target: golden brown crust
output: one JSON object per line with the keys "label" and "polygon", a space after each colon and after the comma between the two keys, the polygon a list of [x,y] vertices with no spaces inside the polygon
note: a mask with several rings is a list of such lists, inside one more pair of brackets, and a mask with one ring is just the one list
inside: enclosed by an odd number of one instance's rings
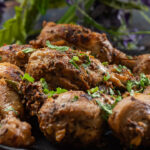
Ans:
{"label": "golden brown crust", "polygon": [[132,60],[130,59],[123,53],[114,48],[113,47],[107,38],[105,34],[101,34],[96,32],[92,32],[91,30],[78,25],[70,24],[56,24],[53,22],[47,22],[49,23],[44,23],[44,27],[37,39],[30,42],[35,48],[44,47],[46,46],[46,41],[49,40],[52,44],[57,45],[66,45],[72,47],[73,49],[77,49],[85,51],[91,51],[91,54],[95,56],[97,58],[102,62],[107,61],[110,63],[122,64],[127,66],[132,69],[135,64],[135,60]]}
{"label": "golden brown crust", "polygon": [[109,124],[112,129],[115,133],[118,138],[125,144],[129,146],[131,145],[138,146],[140,145],[149,146],[150,134],[150,118],[149,114],[150,110],[150,95],[138,94],[133,97],[128,97],[124,99],[117,104],[113,110],[113,114],[109,117]]}
{"label": "golden brown crust", "polygon": [[1,47],[0,48],[0,55],[1,59],[0,62],[9,62],[9,63],[17,65],[19,67],[24,70],[25,69],[25,65],[28,61],[28,59],[30,55],[30,53],[25,54],[22,50],[28,48],[32,48],[32,46],[30,45],[20,45],[14,44],[12,45],[8,45]]}
{"label": "golden brown crust", "polygon": [[38,116],[40,127],[45,136],[51,141],[57,142],[60,143],[66,143],[83,146],[92,144],[96,143],[100,140],[101,134],[103,131],[103,120],[101,117],[101,111],[99,106],[97,105],[92,101],[86,98],[85,93],[81,91],[70,91],[59,95],[58,97],[54,99],[50,98],[44,103],[38,114]]}

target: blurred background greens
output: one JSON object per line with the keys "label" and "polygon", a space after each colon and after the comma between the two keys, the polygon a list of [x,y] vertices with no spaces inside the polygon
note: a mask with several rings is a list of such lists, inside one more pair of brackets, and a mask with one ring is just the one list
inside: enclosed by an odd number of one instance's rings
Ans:
{"label": "blurred background greens", "polygon": [[131,50],[139,50],[141,51],[150,49],[150,14],[150,0],[0,0],[0,45],[16,43],[21,44],[27,43],[31,39],[36,37],[40,32],[42,25],[43,20],[50,21],[54,21],[58,23],[68,23],[79,24],[101,33],[106,33],[109,39],[113,44],[117,48],[124,51]]}

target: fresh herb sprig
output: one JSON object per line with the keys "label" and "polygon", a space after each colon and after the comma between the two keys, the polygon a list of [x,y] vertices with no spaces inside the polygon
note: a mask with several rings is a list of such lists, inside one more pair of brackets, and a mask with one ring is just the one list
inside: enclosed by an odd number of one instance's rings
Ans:
{"label": "fresh herb sprig", "polygon": [[61,88],[60,87],[56,88],[56,91],[52,90],[50,90],[48,89],[48,85],[45,79],[43,78],[40,79],[40,80],[43,90],[43,92],[47,95],[48,95],[49,98],[55,95],[56,94],[60,94],[68,91],[68,90]]}
{"label": "fresh herb sprig", "polygon": [[49,42],[51,41],[46,41],[46,43],[47,47],[48,47],[52,49],[57,50],[63,52],[70,50],[69,49],[69,47],[65,46],[59,46],[53,45]]}
{"label": "fresh herb sprig", "polygon": [[79,57],[77,56],[73,56],[71,60],[69,62],[77,69],[79,69],[79,66],[75,63],[79,61]]}
{"label": "fresh herb sprig", "polygon": [[30,82],[34,83],[34,78],[32,77],[27,73],[25,73],[24,76],[20,76],[22,80],[28,80],[26,81]]}

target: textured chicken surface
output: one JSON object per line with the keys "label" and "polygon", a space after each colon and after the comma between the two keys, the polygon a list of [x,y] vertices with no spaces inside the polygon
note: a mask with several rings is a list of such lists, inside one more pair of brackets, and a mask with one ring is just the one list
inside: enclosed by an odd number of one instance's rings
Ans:
{"label": "textured chicken surface", "polygon": [[23,117],[24,110],[19,96],[12,88],[8,87],[8,86],[4,79],[0,79],[0,122],[1,126],[0,131],[0,144],[2,144],[14,147],[25,147],[31,145],[34,141],[34,137],[32,137],[31,132],[31,127],[28,123],[20,121],[20,119],[18,119]]}
{"label": "textured chicken surface", "polygon": [[144,55],[140,55],[135,57],[136,59],[136,64],[133,70],[134,73],[139,74],[141,73],[150,74],[150,54],[142,54]]}
{"label": "textured chicken surface", "polygon": [[0,63],[0,109],[0,126],[1,124],[0,133],[0,144],[2,144],[15,147],[22,147],[30,145],[34,142],[34,139],[31,134],[31,127],[28,123],[20,121],[19,117],[20,118],[23,119],[24,117],[24,110],[20,97],[16,91],[11,87],[9,85],[5,80],[12,81],[11,85],[13,82],[14,81],[21,81],[21,79],[20,75],[24,76],[23,75],[23,72],[16,66],[12,64],[8,63]]}
{"label": "textured chicken surface", "polygon": [[12,45],[8,45],[1,47],[0,48],[0,55],[1,59],[0,62],[11,62],[9,63],[14,64],[20,67],[20,68],[24,70],[25,66],[25,65],[28,61],[28,57],[30,56],[30,53],[24,53],[22,50],[33,47],[30,45],[20,45],[14,44]]}
{"label": "textured chicken surface", "polygon": [[137,146],[142,145],[146,146],[150,146],[149,139],[150,141],[150,96],[148,95],[141,94],[137,94],[134,96],[128,97],[124,99],[117,104],[113,110],[113,114],[109,117],[109,124],[112,129],[115,133],[118,138],[124,143],[129,146],[132,145]]}
{"label": "textured chicken surface", "polygon": [[[111,72],[97,59],[96,59],[92,56],[91,56],[87,53],[85,53],[77,51],[69,50],[65,52],[61,52],[57,50],[45,48],[32,53],[29,59],[29,62],[27,66],[26,72],[30,74],[36,81],[40,80],[41,77],[45,78],[49,85],[49,89],[54,89],[58,87],[60,87],[70,90],[68,89],[81,90],[86,90],[96,86],[103,82],[104,76],[109,76],[110,73],[109,81],[113,83],[115,85],[119,87],[123,87],[124,86],[122,82],[123,81],[124,82],[128,80],[133,76],[129,73],[127,77],[127,74],[123,75]],[[72,59],[77,58],[77,61]]]}
{"label": "textured chicken surface", "polygon": [[101,134],[103,130],[103,122],[104,122],[101,116],[101,110],[99,106],[94,103],[94,101],[91,101],[87,98],[85,93],[81,91],[71,91],[64,93],[55,98],[51,98],[47,99],[45,103],[43,105],[38,114],[38,116],[40,127],[45,136],[50,140],[53,141],[60,143],[67,143],[78,144],[82,146],[96,143],[100,140]]}
{"label": "textured chicken surface", "polygon": [[8,63],[4,62],[6,63],[0,63],[0,78],[4,78],[10,80],[17,81],[21,81],[20,75],[21,76],[23,76],[23,72],[15,65]]}
{"label": "textured chicken surface", "polygon": [[78,25],[68,24],[56,24],[52,22],[51,22],[46,23],[45,21],[44,26],[44,27],[41,32],[41,33],[37,39],[30,42],[33,46],[37,48],[46,46],[46,41],[49,40],[52,44],[57,45],[66,45],[72,47],[73,49],[77,49],[85,51],[90,51],[92,55],[93,55],[97,58],[99,58],[101,62],[107,61],[110,63],[122,64],[127,66],[131,68],[135,65],[135,61],[130,59],[123,53],[114,48],[113,47],[107,38],[105,34],[95,33],[97,32],[92,32],[91,30]]}

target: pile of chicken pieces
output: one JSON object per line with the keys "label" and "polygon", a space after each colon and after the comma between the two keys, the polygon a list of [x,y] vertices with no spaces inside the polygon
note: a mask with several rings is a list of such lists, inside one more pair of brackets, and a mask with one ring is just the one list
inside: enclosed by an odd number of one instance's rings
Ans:
{"label": "pile of chicken pieces", "polygon": [[[34,143],[35,139],[32,135],[31,130],[31,126],[27,120],[37,116],[40,129],[49,141],[56,143],[78,145],[82,146],[95,145],[100,145],[106,122],[115,135],[122,143],[128,147],[132,145],[136,147],[141,145],[146,147],[150,145],[150,90],[149,83],[150,65],[150,54],[131,57],[114,48],[108,40],[105,34],[97,33],[78,25],[68,24],[56,24],[52,22],[44,22],[42,31],[36,40],[30,41],[30,45],[19,45],[15,44],[2,46],[0,49],[0,144],[15,147],[26,147],[30,146]],[[129,88],[129,81],[135,81],[136,85],[141,81],[140,74],[144,75],[142,82],[147,83],[141,91],[132,93]],[[119,94],[122,100],[117,100]],[[112,109],[105,107],[109,105]],[[140,85],[134,88],[139,88]]]}

